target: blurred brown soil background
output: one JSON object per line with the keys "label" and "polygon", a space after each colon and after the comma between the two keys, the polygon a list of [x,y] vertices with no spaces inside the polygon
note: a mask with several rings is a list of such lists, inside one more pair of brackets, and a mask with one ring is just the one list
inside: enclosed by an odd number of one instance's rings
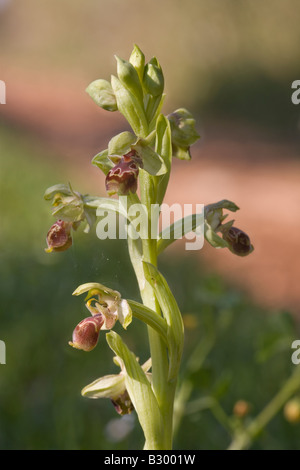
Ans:
{"label": "blurred brown soil background", "polygon": [[[199,130],[203,138],[192,149],[192,162],[175,161],[165,202],[170,203],[209,203],[224,199],[231,199],[241,208],[235,215],[236,225],[248,233],[255,247],[254,254],[245,258],[239,258],[224,250],[215,250],[206,243],[203,250],[186,252],[186,256],[198,256],[204,259],[208,270],[218,272],[227,280],[236,284],[256,301],[268,307],[289,309],[296,314],[300,314],[300,246],[299,242],[300,224],[300,172],[299,143],[281,139],[265,131],[234,122],[201,122]],[[91,158],[99,151],[105,148],[111,137],[127,128],[124,119],[116,113],[107,113],[98,108],[84,91],[87,83],[74,79],[71,86],[69,77],[45,75],[22,70],[22,80],[18,79],[18,70],[11,68],[6,70],[4,78],[10,89],[7,104],[0,109],[0,115],[10,124],[41,140],[58,155],[54,165],[65,165],[69,180],[80,191],[100,195],[104,194],[104,179],[101,172],[90,164]],[[167,250],[178,253],[183,251],[182,242],[178,241]]]}

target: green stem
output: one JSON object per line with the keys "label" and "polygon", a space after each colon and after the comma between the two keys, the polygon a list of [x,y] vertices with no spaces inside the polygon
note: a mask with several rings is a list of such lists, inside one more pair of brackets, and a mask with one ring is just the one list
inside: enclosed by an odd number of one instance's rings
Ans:
{"label": "green stem", "polygon": [[228,450],[241,450],[249,448],[252,442],[279,411],[289,398],[295,394],[300,389],[300,368],[298,367],[286,382],[281,389],[262,411],[250,424],[246,429],[237,435],[229,446]]}
{"label": "green stem", "polygon": [[[160,446],[160,450],[172,449],[172,432],[173,410],[176,382],[168,383],[168,369],[169,367],[167,349],[166,345],[161,335],[154,329],[148,325],[148,332],[150,351],[152,362],[152,387],[160,409],[164,425],[163,428],[163,435],[159,438]],[[141,170],[140,175],[140,182],[141,202],[146,206],[148,215],[148,237],[142,240],[141,245],[141,254],[140,259],[136,254],[138,243],[128,239],[130,257],[138,279],[143,304],[157,314],[162,321],[161,311],[152,286],[145,278],[141,265],[141,259],[157,266],[157,244],[156,239],[151,239],[151,204],[155,202],[156,197],[155,184],[154,179],[147,173]],[[147,441],[144,448],[149,448]]]}

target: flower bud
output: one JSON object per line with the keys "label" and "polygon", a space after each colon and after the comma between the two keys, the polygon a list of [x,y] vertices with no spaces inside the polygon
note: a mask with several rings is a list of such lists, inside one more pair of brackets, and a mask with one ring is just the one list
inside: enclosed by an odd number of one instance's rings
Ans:
{"label": "flower bud", "polygon": [[236,227],[232,226],[226,230],[224,230],[222,235],[224,240],[228,243],[230,251],[239,256],[246,256],[252,252],[254,248],[251,244],[249,236],[244,232]]}
{"label": "flower bud", "polygon": [[235,404],[233,410],[234,415],[238,417],[238,418],[242,418],[246,417],[249,413],[251,408],[250,404],[247,401],[243,400],[238,400]]}
{"label": "flower bud", "polygon": [[188,151],[190,146],[196,142],[200,137],[195,128],[195,120],[190,112],[183,108],[180,108],[168,116],[168,119],[170,123],[172,136],[172,141],[173,147],[181,149]]}
{"label": "flower bud", "polygon": [[72,223],[63,221],[59,219],[53,224],[47,234],[47,238],[46,239],[48,247],[45,251],[50,254],[52,251],[59,252],[67,250],[72,244],[72,238],[70,234]]}
{"label": "flower bud", "polygon": [[116,56],[117,64],[117,71],[119,79],[123,85],[127,88],[127,90],[135,96],[141,103],[143,100],[143,95],[142,86],[139,77],[138,73],[134,66],[129,62]]}
{"label": "flower bud", "polygon": [[134,45],[134,48],[131,54],[129,61],[135,68],[138,74],[140,80],[142,83],[143,73],[144,73],[145,57],[143,53],[137,45]]}
{"label": "flower bud", "polygon": [[129,414],[133,411],[134,407],[132,403],[128,393],[126,389],[117,399],[111,400],[111,401],[115,408],[118,414],[122,415]]}
{"label": "flower bud", "polygon": [[97,344],[99,336],[100,329],[104,323],[104,318],[102,314],[99,314],[86,318],[79,323],[73,331],[72,341],[68,344],[77,349],[83,350],[88,352],[95,348]]}
{"label": "flower bud", "polygon": [[164,88],[164,78],[162,70],[156,58],[152,58],[146,65],[144,70],[143,85],[145,91],[149,94],[155,97],[162,95]]}
{"label": "flower bud", "polygon": [[299,398],[295,398],[290,400],[286,403],[286,404],[284,408],[284,415],[287,421],[291,423],[299,423],[300,421],[300,400]]}
{"label": "flower bud", "polygon": [[106,177],[106,189],[109,195],[112,195],[116,193],[120,195],[127,195],[130,191],[134,194],[137,190],[137,180],[139,172],[139,167],[136,158],[135,152],[130,152],[127,154],[122,156],[120,160],[108,173]]}

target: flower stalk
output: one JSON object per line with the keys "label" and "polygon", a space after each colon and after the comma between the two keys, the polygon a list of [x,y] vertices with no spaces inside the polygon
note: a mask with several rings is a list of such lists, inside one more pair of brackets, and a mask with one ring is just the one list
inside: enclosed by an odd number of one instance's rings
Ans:
{"label": "flower stalk", "polygon": [[[161,111],[164,100],[164,76],[161,66],[155,56],[147,63],[141,50],[135,45],[128,61],[117,57],[117,76],[112,76],[110,81],[99,79],[92,82],[85,90],[96,104],[109,112],[120,111],[132,129],[114,136],[109,142],[107,148],[96,155],[91,162],[105,174],[105,186],[108,196],[117,195],[119,199],[114,198],[82,195],[66,185],[56,185],[46,190],[45,199],[52,201],[52,214],[61,217],[55,226],[60,238],[52,227],[47,237],[48,251],[63,251],[71,246],[71,228],[76,230],[82,222],[86,223],[85,232],[89,231],[102,210],[118,214],[126,218],[128,249],[139,287],[142,303],[122,298],[119,292],[95,282],[81,285],[74,291],[74,295],[88,294],[84,302],[91,315],[79,323],[74,331],[71,346],[88,351],[95,348],[103,330],[108,330],[106,341],[115,355],[114,361],[121,369],[120,374],[100,377],[82,390],[82,395],[91,398],[110,398],[118,414],[130,413],[135,409],[145,436],[145,449],[162,450],[172,449],[174,401],[183,348],[184,331],[181,313],[175,298],[166,280],[159,271],[158,256],[176,239],[175,235],[178,223],[184,224],[185,220],[178,221],[169,228],[170,239],[166,240],[163,233],[153,238],[152,233],[158,234],[159,217],[153,215],[152,208],[163,203],[169,181],[173,157],[189,161],[191,157],[191,147],[200,137],[195,128],[195,120],[188,110],[181,108],[166,116]],[[223,225],[225,217],[222,210],[237,211],[237,205],[225,200],[205,207],[204,214],[195,214],[189,218],[189,228],[196,231],[202,222],[205,227],[205,239],[215,247],[226,247],[236,254],[245,256],[253,250],[249,237],[245,234],[237,233],[231,228],[233,221]],[[134,328],[135,318],[146,323],[149,341],[150,360],[141,366],[134,352],[130,351],[119,335],[112,330],[118,320],[124,329]],[[130,211],[137,203],[143,207],[139,233],[136,229],[135,217]],[[125,198],[129,211],[125,211],[120,197]]]}

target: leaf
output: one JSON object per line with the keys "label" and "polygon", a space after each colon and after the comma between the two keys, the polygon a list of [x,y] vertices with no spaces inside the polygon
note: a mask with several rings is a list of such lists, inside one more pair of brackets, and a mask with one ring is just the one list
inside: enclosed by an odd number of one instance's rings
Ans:
{"label": "leaf", "polygon": [[145,435],[146,443],[146,448],[151,449],[160,448],[163,434],[163,421],[159,407],[149,381],[144,371],[138,362],[136,356],[128,348],[117,333],[111,331],[106,335],[107,343],[114,353],[122,359],[126,373],[125,376],[125,385],[135,409],[138,415],[140,423]]}
{"label": "leaf", "polygon": [[168,333],[167,331],[169,354],[169,371],[168,378],[170,381],[176,378],[181,359],[183,347],[183,336],[184,328],[181,313],[174,297],[165,279],[152,263],[143,262],[144,267],[145,277],[154,289],[156,297],[168,326]]}

